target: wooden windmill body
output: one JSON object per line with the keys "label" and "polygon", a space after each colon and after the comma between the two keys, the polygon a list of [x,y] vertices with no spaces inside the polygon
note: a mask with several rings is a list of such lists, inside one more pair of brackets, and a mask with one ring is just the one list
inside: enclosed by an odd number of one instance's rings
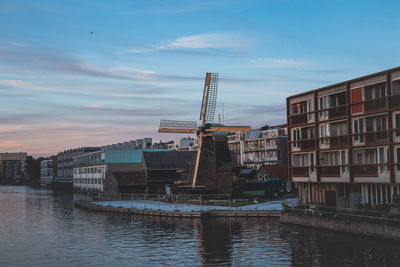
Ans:
{"label": "wooden windmill body", "polygon": [[235,131],[250,131],[250,126],[226,126],[218,123],[212,123],[215,114],[218,84],[218,73],[207,73],[204,87],[202,104],[200,115],[201,124],[199,127],[196,121],[186,121],[160,120],[159,132],[170,133],[197,133],[199,141],[197,152],[193,161],[193,172],[182,186],[193,189],[203,189],[210,192],[226,193],[230,193],[231,189],[233,160],[229,149],[226,136],[220,133]]}

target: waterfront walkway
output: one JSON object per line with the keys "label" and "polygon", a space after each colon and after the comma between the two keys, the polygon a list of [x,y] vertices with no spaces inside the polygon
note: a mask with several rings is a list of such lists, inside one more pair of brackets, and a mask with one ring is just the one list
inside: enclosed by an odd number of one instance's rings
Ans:
{"label": "waterfront walkway", "polygon": [[[107,207],[121,208],[141,210],[165,211],[170,212],[196,212],[219,211],[282,211],[282,200],[277,200],[254,204],[237,207],[228,206],[208,205],[182,204],[164,202],[160,201],[144,200],[125,200],[121,201],[107,201],[91,202],[92,204]],[[290,199],[285,199],[287,205],[291,206],[297,204],[297,199],[294,198]]]}

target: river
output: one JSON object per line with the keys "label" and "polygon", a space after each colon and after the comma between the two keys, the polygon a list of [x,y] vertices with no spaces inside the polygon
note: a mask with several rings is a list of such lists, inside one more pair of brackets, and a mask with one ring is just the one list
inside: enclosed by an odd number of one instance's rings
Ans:
{"label": "river", "polygon": [[0,266],[180,266],[352,266],[356,265],[367,266],[400,266],[400,242],[357,235],[280,224],[278,219],[181,219],[93,213],[73,207],[73,194],[42,189],[23,187],[1,186],[0,191]]}

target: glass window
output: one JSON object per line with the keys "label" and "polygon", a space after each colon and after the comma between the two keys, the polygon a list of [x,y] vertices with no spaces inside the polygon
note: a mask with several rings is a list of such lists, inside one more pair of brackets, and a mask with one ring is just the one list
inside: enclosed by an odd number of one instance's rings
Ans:
{"label": "glass window", "polygon": [[[400,128],[400,113],[398,114],[396,114],[395,117],[395,126],[396,128]],[[400,135],[400,130],[396,130],[396,136],[399,137]]]}
{"label": "glass window", "polygon": [[[400,148],[396,148],[397,154],[397,163],[399,163],[400,157]],[[397,170],[400,171],[400,164],[397,164]]]}

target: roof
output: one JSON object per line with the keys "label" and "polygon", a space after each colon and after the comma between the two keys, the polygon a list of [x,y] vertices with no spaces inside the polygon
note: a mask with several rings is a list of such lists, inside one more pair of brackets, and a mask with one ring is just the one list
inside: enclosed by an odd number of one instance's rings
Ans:
{"label": "roof", "polygon": [[347,83],[351,83],[369,78],[376,76],[382,75],[387,73],[400,70],[400,67],[394,67],[396,68],[389,69],[375,73],[359,77],[349,80],[341,82],[323,87],[308,91],[297,94],[287,97],[287,99],[291,99],[297,97],[303,96],[309,94],[320,91],[321,90],[332,88],[337,86],[344,85]]}
{"label": "roof", "polygon": [[140,171],[118,172],[112,172],[112,173],[118,184],[119,185],[146,185],[148,184],[146,175],[143,169]]}
{"label": "roof", "polygon": [[142,156],[144,151],[167,151],[169,150],[161,149],[153,149],[149,150],[135,149],[121,149],[119,150],[106,150],[105,153],[105,162],[108,163],[141,163],[142,161]]}
{"label": "roof", "polygon": [[171,170],[184,169],[188,168],[189,164],[192,160],[194,155],[194,151],[155,151],[144,151],[143,153],[144,159],[147,169],[158,170],[167,170],[167,169]]}
{"label": "roof", "polygon": [[256,171],[255,169],[242,169],[240,172],[241,175],[247,175],[252,173]]}
{"label": "roof", "polygon": [[269,165],[265,165],[261,166],[259,170],[258,169],[258,174],[264,173],[268,173],[269,174],[275,178],[288,179],[288,164],[273,164]]}

